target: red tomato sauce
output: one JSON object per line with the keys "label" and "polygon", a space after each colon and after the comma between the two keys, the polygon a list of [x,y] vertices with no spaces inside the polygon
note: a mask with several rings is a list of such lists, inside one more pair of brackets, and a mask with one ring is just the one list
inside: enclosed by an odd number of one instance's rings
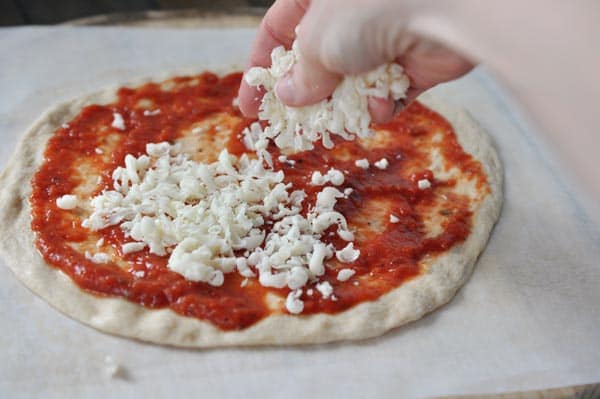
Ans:
{"label": "red tomato sauce", "polygon": [[[31,182],[32,229],[35,233],[37,248],[48,264],[63,271],[82,289],[95,295],[121,297],[151,309],[168,307],[179,314],[208,321],[224,330],[243,329],[272,314],[264,300],[269,291],[285,295],[288,291],[262,287],[255,280],[241,288],[242,277],[235,273],[226,274],[224,286],[214,287],[204,283],[191,282],[167,268],[168,257],[150,254],[147,250],[125,255],[121,251],[121,245],[129,241],[117,225],[103,229],[100,234],[130,266],[127,270],[113,263],[95,264],[68,243],[84,242],[91,232],[81,226],[82,216],[56,207],[56,198],[71,193],[83,180],[74,170],[82,158],[101,171],[102,182],[96,193],[112,186],[111,174],[116,167],[122,165],[126,154],[140,155],[145,152],[145,145],[150,142],[173,141],[181,135],[181,131],[215,113],[228,113],[242,119],[231,135],[227,147],[230,152],[240,155],[246,149],[240,142],[240,132],[253,121],[244,119],[232,103],[239,86],[241,74],[236,73],[221,77],[208,72],[196,76],[173,78],[174,84],[191,83],[166,91],[154,82],[136,88],[121,88],[113,104],[87,106],[70,122],[57,130],[48,142],[43,163]],[[400,219],[399,223],[386,223],[381,233],[367,233],[368,239],[354,242],[361,253],[357,261],[343,266],[356,270],[356,274],[347,282],[336,281],[337,270],[329,267],[320,281],[328,280],[334,288],[335,300],[322,298],[316,291],[311,295],[303,294],[304,314],[340,312],[364,301],[374,300],[423,272],[420,262],[424,256],[438,254],[464,241],[470,232],[472,220],[471,202],[468,198],[448,193],[455,183],[451,181],[438,181],[427,168],[430,136],[441,132],[442,138],[437,144],[450,166],[457,166],[463,173],[476,177],[479,185],[488,185],[480,163],[462,150],[449,123],[440,116],[415,101],[390,123],[373,127],[392,131],[395,139],[383,148],[367,149],[358,141],[335,140],[336,148],[327,151],[318,143],[313,150],[288,156],[295,164],[277,161],[278,150],[271,148],[276,168],[282,168],[295,189],[303,189],[309,194],[305,204],[312,204],[320,188],[308,184],[313,170],[324,172],[333,167],[346,172],[343,188],[350,187],[354,190],[348,199],[339,199],[335,208],[344,214],[351,226],[355,223],[369,224],[359,210],[370,200],[381,200],[390,204],[392,213]],[[426,211],[434,206],[443,191],[446,199],[441,214],[445,217],[442,234],[427,238],[423,220]],[[107,134],[123,134],[124,139],[108,160],[94,153]],[[152,99],[152,109],[161,109],[158,115],[146,115],[136,105],[142,99]],[[111,127],[114,111],[124,117],[126,129],[122,132]],[[335,236],[326,234],[323,240],[341,248],[347,244]],[[390,166],[383,171],[373,167],[373,161],[386,157]],[[368,170],[357,168],[354,159],[368,158],[372,164]],[[418,190],[417,181],[426,178],[432,182],[432,189]],[[346,160],[339,160],[343,154],[351,156]]]}

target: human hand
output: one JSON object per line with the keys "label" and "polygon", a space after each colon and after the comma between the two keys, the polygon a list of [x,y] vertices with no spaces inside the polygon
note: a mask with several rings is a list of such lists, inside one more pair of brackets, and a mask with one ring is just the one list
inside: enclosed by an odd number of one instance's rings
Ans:
{"label": "human hand", "polygon": [[[248,68],[255,66],[269,67],[271,49],[281,45],[289,48],[296,37],[294,29],[299,24],[299,30],[297,38],[301,58],[286,77],[280,81],[276,87],[277,96],[287,105],[300,106],[315,103],[329,96],[344,75],[366,72],[384,63],[395,60],[403,66],[412,83],[403,102],[395,104],[389,99],[369,98],[369,107],[373,120],[377,122],[385,122],[406,103],[411,101],[424,91],[437,84],[457,78],[469,71],[473,66],[467,59],[441,44],[414,35],[406,31],[407,23],[415,6],[412,1],[357,0],[277,0],[269,10],[262,21],[251,52]],[[263,93],[242,80],[239,95],[239,106],[244,115],[256,117]]]}

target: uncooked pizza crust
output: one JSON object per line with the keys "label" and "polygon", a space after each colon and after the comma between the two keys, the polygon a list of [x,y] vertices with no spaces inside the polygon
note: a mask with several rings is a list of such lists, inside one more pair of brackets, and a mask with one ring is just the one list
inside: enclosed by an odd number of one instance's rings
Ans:
{"label": "uncooked pizza crust", "polygon": [[149,309],[121,298],[101,297],[84,292],[62,272],[46,264],[36,249],[32,232],[29,199],[31,191],[30,180],[41,164],[46,143],[56,129],[76,116],[83,106],[94,103],[105,104],[115,100],[116,87],[57,106],[46,113],[26,133],[0,178],[0,221],[0,253],[15,275],[30,289],[64,314],[104,332],[162,344],[189,347],[210,347],[240,345],[272,345],[322,343],[340,340],[363,339],[380,335],[391,329],[420,318],[427,313],[448,302],[467,279],[479,254],[485,246],[492,228],[499,215],[502,201],[502,166],[489,137],[466,112],[443,103],[430,96],[422,96],[419,101],[445,117],[452,124],[462,148],[480,162],[487,177],[491,192],[479,205],[474,214],[474,222],[470,234],[465,242],[434,258],[424,273],[382,296],[376,301],[364,302],[339,314],[289,315],[271,315],[248,328],[238,331],[223,331],[209,323],[193,318],[182,316],[169,309]]}

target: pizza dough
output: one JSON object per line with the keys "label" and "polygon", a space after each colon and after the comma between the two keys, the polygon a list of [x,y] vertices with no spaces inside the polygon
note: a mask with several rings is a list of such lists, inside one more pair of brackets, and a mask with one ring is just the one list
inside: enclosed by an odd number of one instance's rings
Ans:
{"label": "pizza dough", "polygon": [[3,222],[0,228],[0,251],[6,262],[18,278],[30,289],[66,315],[105,332],[162,344],[191,347],[210,347],[234,345],[271,345],[321,343],[346,339],[359,339],[377,336],[393,328],[417,319],[436,308],[448,302],[467,279],[479,254],[484,248],[492,228],[499,215],[502,201],[502,166],[489,138],[478,124],[464,111],[452,107],[429,96],[421,96],[420,101],[446,118],[452,124],[462,148],[480,162],[486,175],[491,192],[475,210],[470,234],[465,242],[434,258],[433,262],[426,264],[426,272],[394,289],[375,301],[361,303],[339,314],[287,315],[272,315],[241,331],[224,331],[205,321],[180,315],[169,309],[148,309],[121,298],[101,297],[84,292],[62,272],[46,264],[36,250],[32,231],[29,200],[31,189],[29,182],[41,163],[46,142],[56,129],[76,115],[83,106],[94,103],[104,104],[114,100],[116,88],[109,89],[60,105],[46,113],[26,133],[1,177],[0,212]]}

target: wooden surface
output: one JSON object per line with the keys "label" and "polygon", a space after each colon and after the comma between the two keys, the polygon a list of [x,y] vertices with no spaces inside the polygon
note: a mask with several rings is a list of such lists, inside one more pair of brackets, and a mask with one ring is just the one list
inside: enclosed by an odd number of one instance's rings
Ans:
{"label": "wooden surface", "polygon": [[[265,9],[259,8],[239,8],[225,13],[221,12],[192,10],[168,11],[149,11],[138,13],[103,15],[67,22],[73,25],[109,25],[151,27],[185,28],[194,27],[246,27],[257,26]],[[496,394],[490,394],[459,396],[445,396],[436,399],[600,399],[600,383],[595,384],[579,385],[556,388]]]}
{"label": "wooden surface", "polygon": [[266,9],[259,7],[243,7],[229,10],[225,12],[221,11],[192,9],[188,10],[164,11],[147,11],[132,13],[101,15],[83,18],[66,22],[65,24],[81,26],[105,26],[110,25],[161,28],[159,27],[174,28],[199,28],[197,27],[212,28],[255,27],[259,24]]}
{"label": "wooden surface", "polygon": [[438,398],[435,399],[596,399],[600,398],[600,384],[588,384],[586,385],[582,385],[563,387],[551,389],[518,392],[498,394],[486,395],[447,396]]}
{"label": "wooden surface", "polygon": [[30,24],[52,24],[61,23],[70,20],[102,14],[138,13],[149,10],[156,11],[191,9],[207,11],[223,11],[235,9],[258,7],[268,7],[274,0],[0,0],[0,26]]}

